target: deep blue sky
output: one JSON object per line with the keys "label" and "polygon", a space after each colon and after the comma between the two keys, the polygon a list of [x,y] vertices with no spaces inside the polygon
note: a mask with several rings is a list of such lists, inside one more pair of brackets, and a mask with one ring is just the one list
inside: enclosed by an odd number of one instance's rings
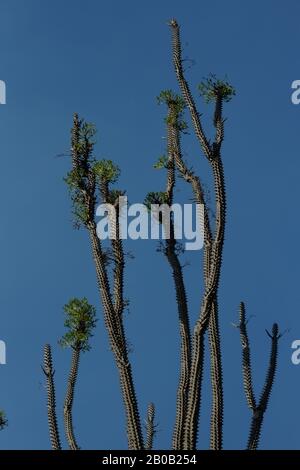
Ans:
{"label": "deep blue sky", "polygon": [[[72,0],[64,1],[0,0],[0,78],[7,84],[7,104],[0,107],[1,202],[0,337],[7,343],[7,365],[0,367],[0,406],[6,410],[10,426],[0,434],[0,447],[6,449],[49,449],[43,374],[40,367],[44,342],[53,345],[59,412],[62,404],[70,353],[59,348],[56,341],[64,333],[62,307],[73,296],[86,296],[97,308],[99,319],[92,349],[82,360],[74,412],[78,441],[83,448],[127,448],[118,382],[102,321],[101,311],[87,234],[72,230],[69,200],[63,178],[69,166],[68,159],[54,157],[69,150],[69,131],[74,110],[96,124],[98,131],[97,156],[114,159],[122,167],[121,187],[126,188],[131,202],[142,202],[147,191],[162,189],[164,174],[152,169],[153,163],[164,150],[163,109],[157,107],[155,98],[162,88],[177,88],[170,56],[170,33],[166,21],[175,16],[182,27],[184,56],[196,62],[187,72],[194,92],[198,82],[211,72],[228,77],[237,89],[237,97],[224,109],[228,119],[223,153],[228,195],[228,220],[220,296],[220,308],[225,380],[225,448],[244,448],[247,438],[250,414],[245,402],[242,386],[239,335],[230,323],[236,320],[239,301],[245,300],[252,318],[249,327],[252,343],[256,391],[260,392],[267,364],[270,344],[265,332],[276,320],[282,330],[289,329],[280,342],[279,370],[263,432],[261,448],[297,449],[300,445],[298,429],[300,368],[291,364],[291,342],[300,338],[299,239],[299,141],[300,106],[291,105],[291,81],[300,79],[299,38],[300,2],[272,0],[245,2],[234,0],[208,2],[168,0],[163,2]],[[169,268],[152,241],[128,243],[136,258],[128,263],[126,293],[131,302],[126,324],[129,340],[133,347],[132,359],[141,412],[144,417],[148,401],[156,403],[159,425],[156,448],[169,448],[175,409],[178,357],[178,331],[176,307]],[[199,255],[188,254],[186,258],[192,262],[186,269],[191,314],[194,319],[199,301]],[[185,154],[209,186],[209,170],[194,138],[190,136],[184,143]],[[205,448],[208,444],[209,398],[205,398],[198,447]],[[211,109],[199,101],[200,110],[210,117],[205,123],[209,129]],[[204,394],[209,397],[209,384],[206,379]]]}

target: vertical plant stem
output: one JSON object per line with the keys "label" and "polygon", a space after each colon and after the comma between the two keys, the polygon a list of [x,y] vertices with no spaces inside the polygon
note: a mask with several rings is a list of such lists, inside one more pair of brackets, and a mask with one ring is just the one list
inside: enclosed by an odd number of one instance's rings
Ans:
{"label": "vertical plant stem", "polygon": [[71,366],[68,381],[66,394],[64,404],[64,418],[65,432],[68,443],[71,450],[80,450],[74,434],[73,423],[73,406],[76,383],[78,375],[79,362],[80,358],[80,347],[74,346],[72,353]]}
{"label": "vertical plant stem", "polygon": [[[182,269],[176,250],[176,240],[174,236],[174,224],[172,219],[170,219],[170,238],[166,240],[166,246],[165,253],[171,268],[174,282],[179,320],[179,328],[181,341],[180,350],[180,359],[179,382],[177,389],[176,416],[173,433],[172,446],[173,449],[182,449],[184,422],[186,411],[189,375],[190,369],[190,356],[191,352],[189,319],[187,299]],[[171,206],[173,202],[173,192],[175,184],[174,137],[174,123],[176,127],[177,115],[171,103],[169,110],[167,120],[167,142],[168,152],[167,175],[167,182],[166,193],[168,205]]]}
{"label": "vertical plant stem", "polygon": [[[211,361],[213,396],[211,448],[222,448],[222,426],[223,404],[221,355],[220,350],[216,303],[216,297],[218,288],[222,258],[222,252],[224,240],[226,203],[223,167],[220,155],[220,149],[223,136],[223,121],[218,120],[221,108],[218,100],[216,104],[215,121],[216,129],[216,142],[211,146],[204,133],[198,111],[183,72],[181,53],[181,46],[179,26],[175,19],[170,24],[172,31],[173,61],[177,78],[182,94],[190,113],[195,132],[201,147],[212,168],[214,180],[216,205],[216,221],[215,234],[210,252],[205,254],[205,260],[209,259],[209,269],[206,265],[205,291],[199,317],[194,330],[188,404],[185,426],[184,449],[194,449],[196,444],[201,396],[201,388],[204,353],[204,336],[210,324]],[[210,318],[213,313],[214,317],[210,323]]]}
{"label": "vertical plant stem", "polygon": [[153,446],[153,442],[155,431],[155,426],[154,422],[155,418],[155,407],[153,403],[149,403],[147,413],[146,429],[145,450],[152,450]]}
{"label": "vertical plant stem", "polygon": [[96,227],[94,222],[90,222],[89,227],[89,231],[91,240],[93,256],[95,262],[96,272],[99,289],[101,295],[104,311],[104,317],[106,326],[109,336],[111,347],[115,357],[116,363],[119,373],[122,395],[125,407],[127,426],[127,431],[129,448],[137,450],[143,448],[143,442],[137,402],[132,376],[131,366],[128,357],[122,318],[116,314],[110,292],[108,280],[103,258],[100,241],[97,236]]}
{"label": "vertical plant stem", "polygon": [[278,346],[278,342],[281,336],[278,332],[278,326],[275,322],[272,329],[272,334],[267,333],[271,340],[271,350],[268,369],[264,385],[258,405],[253,412],[253,415],[250,430],[247,449],[250,450],[257,450],[259,443],[260,437],[264,416],[268,406],[273,385],[277,366]]}
{"label": "vertical plant stem", "polygon": [[51,446],[53,450],[61,450],[61,446],[56,414],[56,401],[54,379],[54,372],[52,362],[51,346],[47,343],[44,348],[44,359],[43,370],[45,374],[47,382],[46,389],[47,387],[47,402],[48,418],[48,422],[50,437]]}
{"label": "vertical plant stem", "polygon": [[210,435],[210,448],[213,450],[222,450],[223,408],[223,385],[222,366],[220,342],[218,319],[218,305],[216,297],[212,303],[212,309],[210,317],[208,330],[209,334],[210,353],[211,361],[211,372],[212,394],[211,428]]}

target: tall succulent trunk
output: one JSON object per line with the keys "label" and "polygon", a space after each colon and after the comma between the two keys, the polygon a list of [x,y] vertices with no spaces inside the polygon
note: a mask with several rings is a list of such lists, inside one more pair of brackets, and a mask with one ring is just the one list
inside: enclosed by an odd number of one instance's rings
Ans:
{"label": "tall succulent trunk", "polygon": [[44,348],[44,359],[43,370],[45,374],[47,382],[46,386],[47,390],[47,402],[48,418],[48,422],[50,437],[51,446],[53,450],[61,450],[61,446],[56,414],[56,401],[54,379],[54,373],[52,361],[52,356],[50,344],[46,344]]}
{"label": "tall succulent trunk", "polygon": [[[165,254],[170,265],[174,282],[179,321],[179,329],[181,341],[180,350],[179,382],[177,390],[176,415],[172,444],[173,449],[182,449],[183,427],[186,411],[190,362],[191,347],[190,340],[190,331],[187,300],[186,292],[181,265],[176,250],[176,241],[174,233],[174,223],[170,215],[169,225],[170,223],[170,237],[166,241]],[[167,119],[167,149],[168,153],[167,172],[167,181],[166,192],[167,202],[170,208],[173,202],[173,192],[175,184],[175,158],[174,135],[174,124],[176,124],[177,116],[173,106],[170,106]]]}
{"label": "tall succulent trunk", "polygon": [[74,395],[78,372],[80,356],[80,348],[75,346],[72,353],[71,366],[68,381],[66,394],[64,404],[64,418],[65,432],[68,443],[71,450],[80,450],[78,445],[74,434],[72,414],[73,414],[73,409]]}
{"label": "tall succulent trunk", "polygon": [[105,322],[108,333],[111,346],[119,373],[122,395],[125,407],[127,426],[128,445],[130,449],[143,449],[143,442],[138,408],[132,375],[131,366],[129,361],[122,319],[116,312],[111,298],[107,274],[104,267],[104,261],[99,238],[97,236],[95,223],[89,223],[89,230],[92,247],[93,256],[95,263],[97,279],[103,305]]}
{"label": "tall succulent trunk", "polygon": [[[212,146],[206,137],[202,127],[201,120],[187,82],[184,76],[182,65],[180,36],[177,21],[171,21],[173,48],[173,60],[175,71],[182,94],[190,113],[195,132],[201,147],[212,168],[215,189],[216,215],[215,233],[211,246],[210,252],[205,254],[205,259],[209,261],[209,266],[205,266],[205,291],[199,317],[194,330],[192,346],[192,357],[189,387],[189,393],[184,435],[184,449],[194,449],[196,445],[201,397],[201,389],[204,353],[204,338],[207,328],[210,328],[211,361],[213,397],[211,441],[211,448],[221,448],[222,442],[222,424],[223,404],[222,381],[222,372],[216,304],[216,298],[220,275],[224,238],[226,202],[222,160],[220,154],[220,149],[223,138],[223,121],[220,113],[222,109],[221,102],[217,102],[215,116],[216,140]],[[210,245],[210,240],[206,237],[206,242]],[[210,320],[212,313],[214,318]]]}
{"label": "tall succulent trunk", "polygon": [[145,450],[152,450],[153,446],[153,442],[155,431],[155,426],[154,422],[155,416],[155,408],[153,403],[149,403],[147,411],[146,432],[145,446]]}

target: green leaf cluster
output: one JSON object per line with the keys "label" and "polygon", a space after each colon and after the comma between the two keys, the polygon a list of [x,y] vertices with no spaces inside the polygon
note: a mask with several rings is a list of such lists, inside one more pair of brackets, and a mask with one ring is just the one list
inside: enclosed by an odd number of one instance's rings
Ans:
{"label": "green leaf cluster", "polygon": [[167,168],[168,162],[168,157],[165,155],[161,155],[158,160],[153,166],[156,169],[160,169]]}
{"label": "green leaf cluster", "polygon": [[236,93],[234,88],[226,79],[222,80],[217,78],[214,74],[212,74],[199,84],[198,87],[200,93],[203,97],[206,103],[217,100],[217,97],[221,97],[225,102],[229,102]]}
{"label": "green leaf cluster", "polygon": [[100,182],[104,181],[108,183],[113,183],[117,182],[118,179],[120,174],[120,170],[118,166],[113,163],[112,160],[102,159],[102,160],[95,162],[92,168],[93,171],[97,180]]}
{"label": "green leaf cluster", "polygon": [[179,115],[181,113],[182,113],[185,108],[185,102],[183,98],[179,95],[172,91],[173,90],[167,89],[169,90],[164,90],[157,96],[157,100],[158,104],[165,104],[169,107],[172,107],[175,113]]}
{"label": "green leaf cluster", "polygon": [[171,90],[164,90],[158,95],[157,100],[158,104],[166,104],[169,109],[169,115],[165,119],[166,123],[176,127],[181,131],[187,130],[187,124],[182,118],[185,107],[185,102],[183,98],[175,93]]}
{"label": "green leaf cluster", "polygon": [[68,330],[59,342],[64,347],[80,348],[80,350],[85,351],[90,350],[89,340],[92,335],[92,332],[96,324],[96,311],[95,307],[89,304],[86,298],[79,299],[77,298],[73,298],[65,305],[63,309],[66,316],[64,325]]}
{"label": "green leaf cluster", "polygon": [[168,202],[168,197],[166,192],[149,192],[146,197],[144,201],[144,205],[146,206],[148,210],[151,210],[151,205],[155,205],[154,204],[158,205],[167,204]]}

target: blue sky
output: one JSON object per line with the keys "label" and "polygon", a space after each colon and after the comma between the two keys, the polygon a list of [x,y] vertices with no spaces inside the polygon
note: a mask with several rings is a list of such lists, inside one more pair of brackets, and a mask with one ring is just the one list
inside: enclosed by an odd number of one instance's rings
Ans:
{"label": "blue sky", "polygon": [[[291,104],[291,82],[300,78],[298,48],[300,6],[298,1],[254,0],[247,4],[234,0],[209,2],[168,0],[161,2],[115,1],[1,0],[0,57],[0,78],[7,84],[7,104],[0,107],[1,202],[0,337],[7,345],[7,365],[0,366],[0,406],[6,410],[10,426],[0,434],[0,447],[4,449],[49,449],[44,382],[41,368],[43,344],[49,342],[53,347],[61,428],[61,410],[71,352],[61,350],[56,341],[64,334],[62,307],[71,297],[87,297],[97,308],[99,320],[91,351],[82,358],[74,412],[75,429],[81,448],[126,448],[123,413],[117,377],[103,324],[93,265],[86,232],[72,230],[70,203],[63,178],[69,167],[69,159],[55,157],[70,150],[69,131],[75,110],[98,127],[97,156],[113,159],[122,169],[120,186],[126,189],[131,202],[142,202],[147,191],[162,190],[165,175],[151,167],[164,148],[163,110],[157,106],[155,98],[163,88],[177,88],[171,61],[170,33],[166,21],[175,16],[181,25],[185,57],[194,61],[187,74],[196,97],[196,85],[211,72],[223,77],[226,73],[238,93],[225,109],[227,120],[223,155],[228,197],[228,219],[220,295],[220,307],[225,384],[224,447],[230,449],[245,447],[250,419],[242,389],[241,356],[238,332],[230,324],[236,320],[238,303],[243,299],[252,318],[249,324],[255,373],[255,390],[260,393],[266,370],[270,344],[264,330],[277,321],[282,331],[289,330],[281,339],[278,374],[264,426],[261,449],[297,449],[300,445],[297,429],[299,417],[298,395],[300,368],[291,363],[291,342],[300,338],[299,248],[300,224],[298,218],[299,184],[299,136],[300,107]],[[126,295],[130,300],[130,310],[126,317],[126,328],[133,351],[131,355],[142,417],[149,401],[155,401],[159,421],[156,448],[169,448],[174,420],[178,359],[178,331],[176,307],[169,268],[153,241],[128,242],[135,257],[127,266]],[[192,319],[196,316],[200,297],[199,276],[200,255],[188,253],[185,258],[192,263],[185,269]],[[209,188],[211,183],[209,169],[193,135],[183,141],[185,155]],[[208,448],[209,393],[208,369],[205,376],[203,410],[199,436],[199,448]],[[210,130],[212,110],[197,98],[206,129]],[[178,198],[187,194],[181,189]]]}

